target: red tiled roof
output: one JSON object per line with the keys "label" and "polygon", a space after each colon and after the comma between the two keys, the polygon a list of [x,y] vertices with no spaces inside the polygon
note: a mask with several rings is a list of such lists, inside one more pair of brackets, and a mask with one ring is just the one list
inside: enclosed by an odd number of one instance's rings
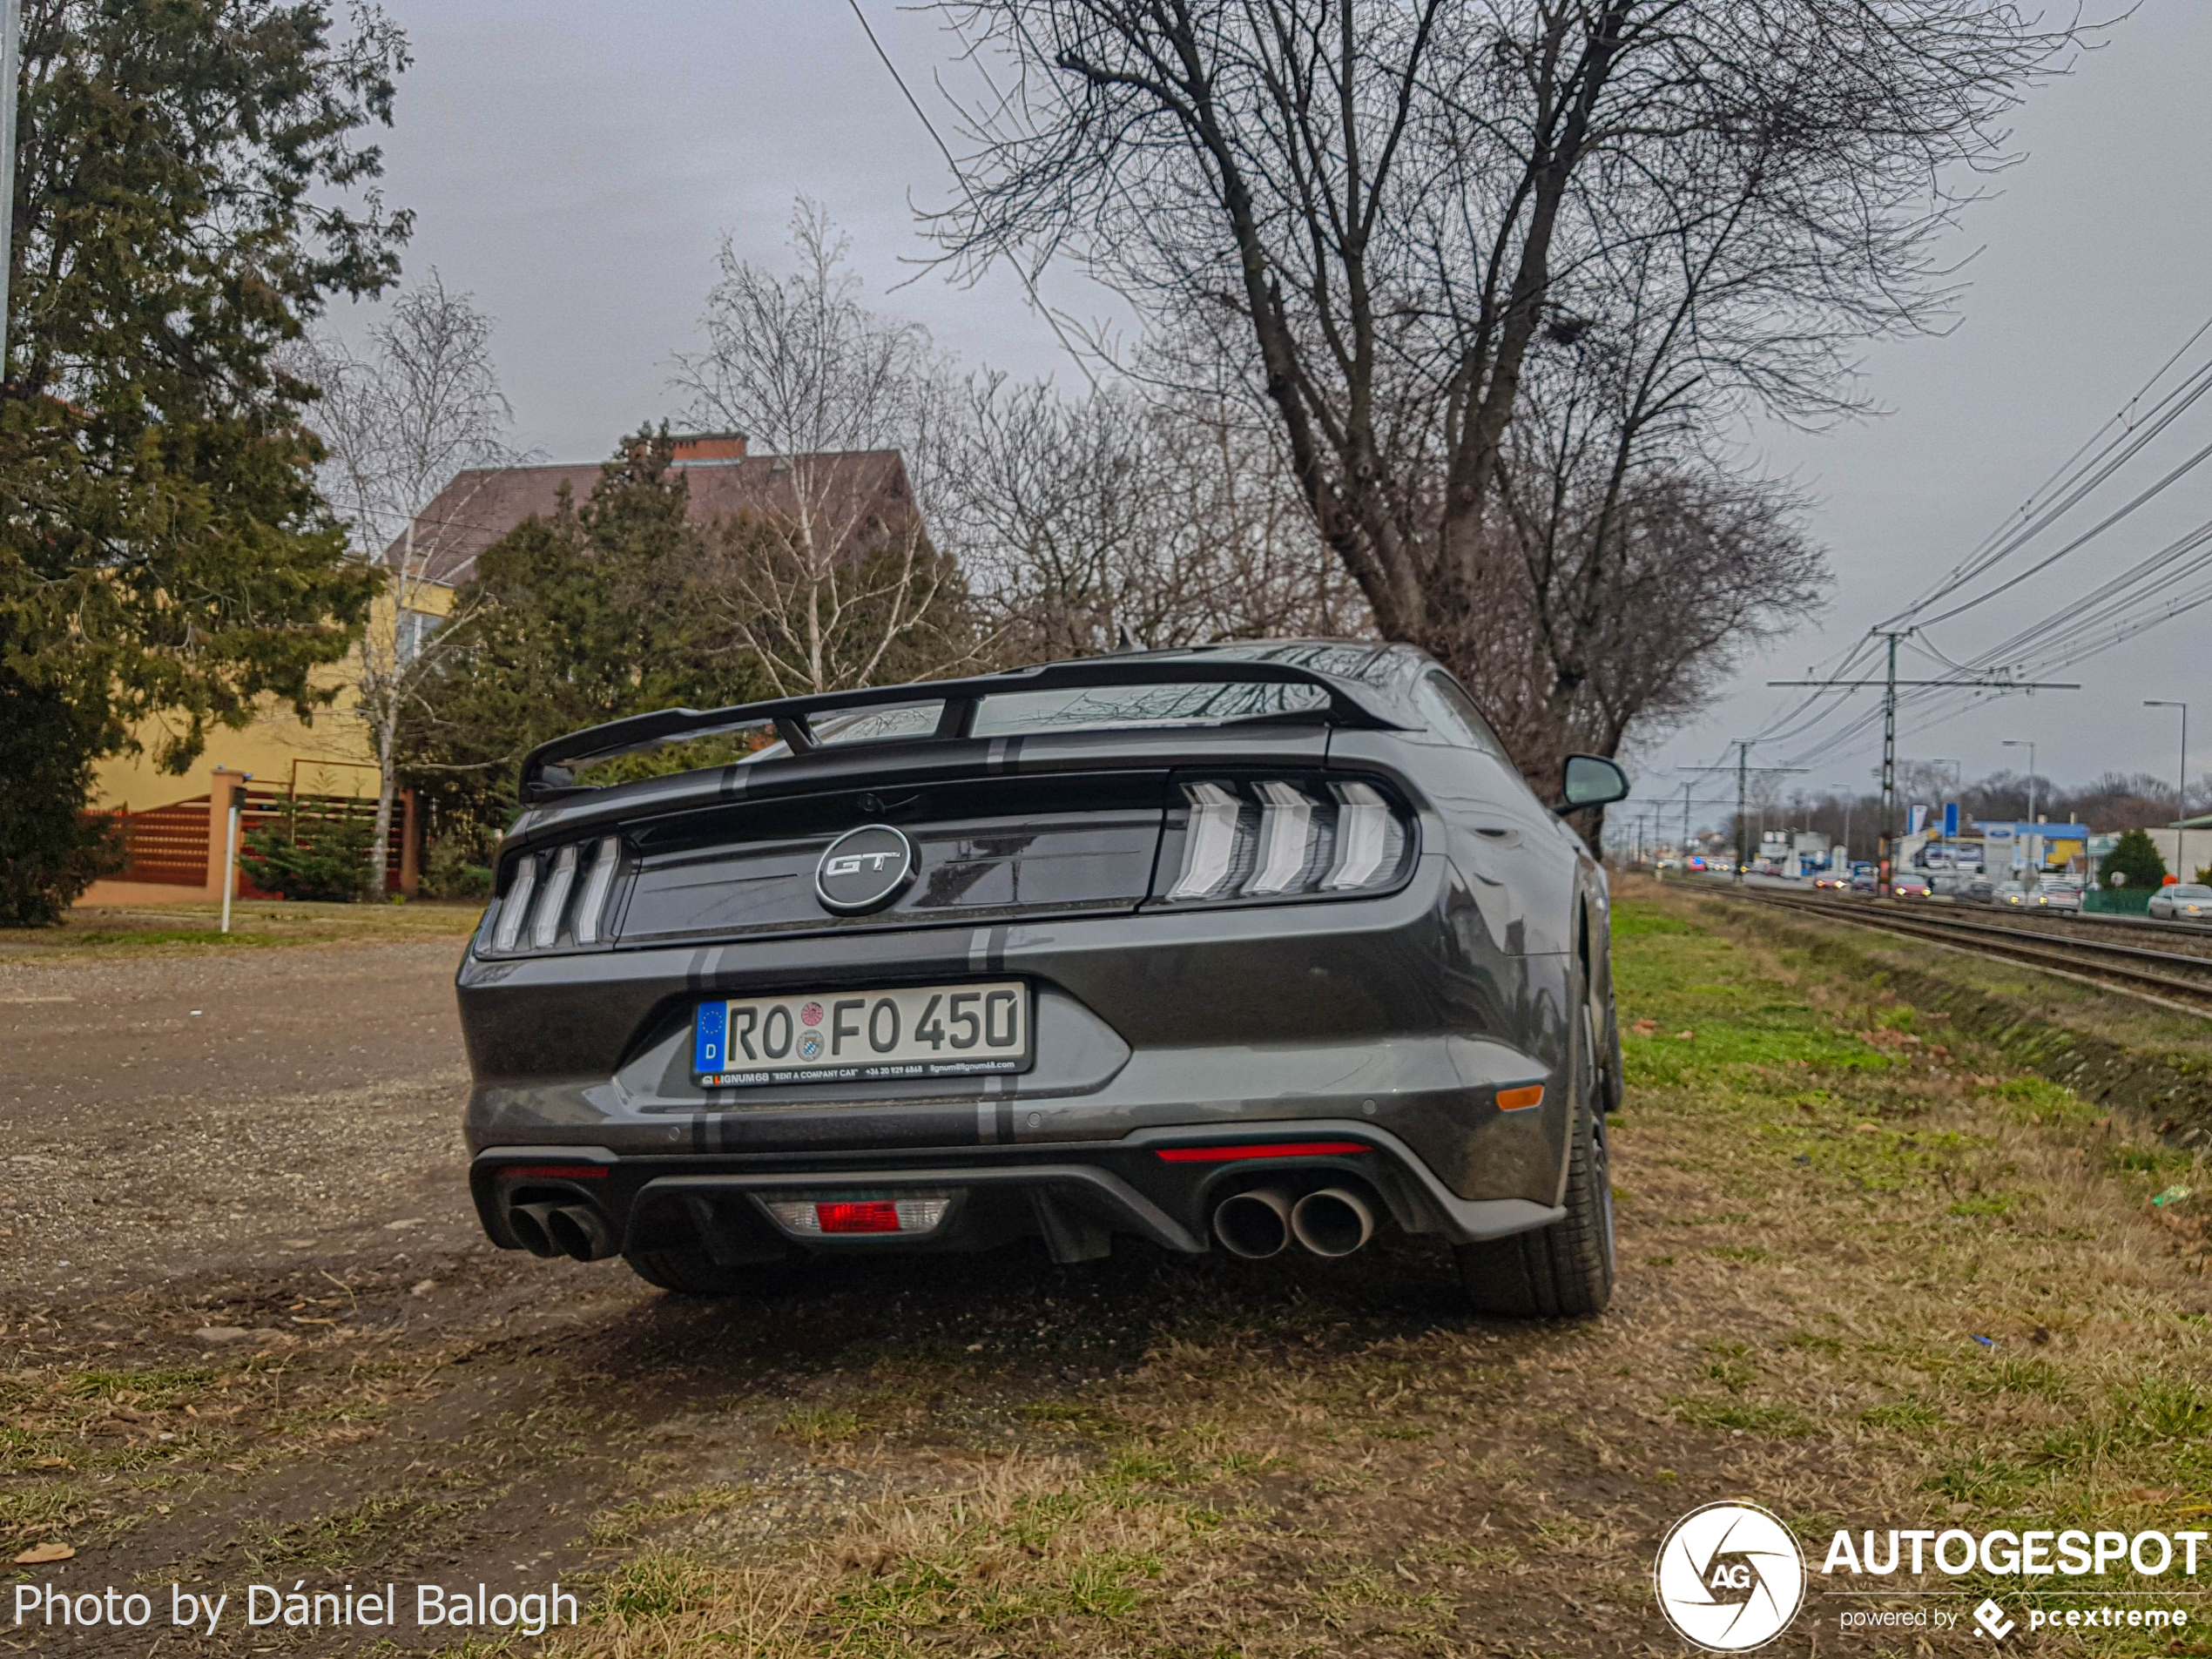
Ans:
{"label": "red tiled roof", "polygon": [[[429,581],[455,587],[471,577],[481,553],[531,516],[552,516],[564,484],[580,506],[603,476],[600,462],[465,470],[459,473],[415,521],[418,558],[428,549],[424,572]],[[797,507],[792,462],[782,456],[751,455],[739,459],[678,462],[675,469],[687,482],[691,517],[697,523],[788,513]],[[835,498],[835,516],[846,518],[855,502],[867,506],[863,516],[886,519],[914,510],[902,455],[891,449],[798,457],[813,469],[814,490]],[[397,563],[400,545],[396,541],[387,553],[387,563]]]}

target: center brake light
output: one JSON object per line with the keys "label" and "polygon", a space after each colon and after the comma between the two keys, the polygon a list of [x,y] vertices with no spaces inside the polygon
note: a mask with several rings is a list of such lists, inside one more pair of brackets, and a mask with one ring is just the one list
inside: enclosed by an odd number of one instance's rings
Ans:
{"label": "center brake light", "polygon": [[764,1198],[763,1203],[772,1216],[786,1231],[801,1236],[917,1234],[934,1231],[943,1221],[955,1194],[940,1190],[893,1193],[879,1191]]}
{"label": "center brake light", "polygon": [[1188,808],[1178,870],[1163,896],[1170,904],[1376,892],[1399,884],[1413,843],[1409,820],[1376,786],[1363,781],[1273,779],[1243,780],[1222,779],[1189,781],[1181,786]]}
{"label": "center brake light", "polygon": [[818,1228],[825,1233],[880,1233],[902,1231],[897,1204],[876,1200],[819,1203],[813,1207]]}

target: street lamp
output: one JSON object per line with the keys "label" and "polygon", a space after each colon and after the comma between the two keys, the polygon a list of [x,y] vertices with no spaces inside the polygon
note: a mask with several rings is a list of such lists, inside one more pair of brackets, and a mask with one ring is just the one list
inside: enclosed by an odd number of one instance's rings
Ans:
{"label": "street lamp", "polygon": [[[2000,746],[2015,747],[2026,747],[2029,752],[2029,770],[2027,819],[2031,826],[2035,821],[2035,799],[2036,780],[2035,743],[2032,740],[2000,739]],[[2018,840],[2016,837],[2015,843],[2015,869],[2018,869]]]}
{"label": "street lamp", "polygon": [[2035,762],[2035,743],[2032,740],[2005,739],[2000,741],[2000,746],[2028,748],[2029,753],[2029,768],[2027,818],[2031,824],[2034,819],[2036,777]]}
{"label": "street lamp", "polygon": [[2180,769],[2177,778],[2177,821],[2186,820],[2188,816],[2186,807],[2187,718],[2188,703],[2178,701],[2145,699],[2143,705],[2148,707],[2163,707],[2177,709],[2181,711],[2181,742]]}

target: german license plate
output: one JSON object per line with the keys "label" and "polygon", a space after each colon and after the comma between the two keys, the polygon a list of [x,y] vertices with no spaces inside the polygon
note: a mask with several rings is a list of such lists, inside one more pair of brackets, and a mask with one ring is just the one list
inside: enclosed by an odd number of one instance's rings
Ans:
{"label": "german license plate", "polygon": [[814,1081],[848,1081],[1026,1071],[1033,1057],[1030,995],[1025,983],[1010,982],[953,984],[868,991],[847,990],[712,1001],[697,1007],[692,1073],[700,1085],[711,1088]]}

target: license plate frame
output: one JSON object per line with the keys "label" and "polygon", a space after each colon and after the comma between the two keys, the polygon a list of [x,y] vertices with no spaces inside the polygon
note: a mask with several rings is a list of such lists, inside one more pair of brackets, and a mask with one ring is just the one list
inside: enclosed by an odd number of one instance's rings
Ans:
{"label": "license plate frame", "polygon": [[691,1023],[691,1074],[694,1083],[705,1089],[732,1089],[796,1083],[870,1082],[1017,1074],[1029,1070],[1035,1062],[1035,996],[1027,981],[1008,980],[909,986],[839,988],[711,1000],[695,1005]]}

